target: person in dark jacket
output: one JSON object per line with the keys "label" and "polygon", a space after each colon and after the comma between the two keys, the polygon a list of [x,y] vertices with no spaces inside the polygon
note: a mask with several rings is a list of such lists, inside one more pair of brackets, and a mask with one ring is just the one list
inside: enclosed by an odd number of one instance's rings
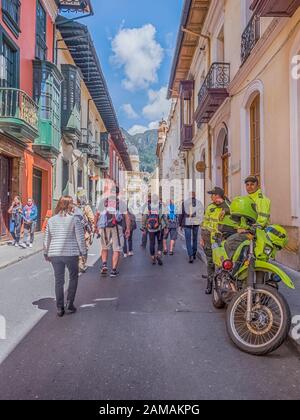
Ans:
{"label": "person in dark jacket", "polygon": [[15,197],[8,211],[8,214],[10,214],[10,233],[13,239],[12,243],[15,247],[19,247],[26,248],[26,245],[20,243],[21,229],[23,221],[23,217],[22,204],[19,196],[15,196]]}
{"label": "person in dark jacket", "polygon": [[[55,287],[57,310],[57,315],[61,317],[66,313],[75,313],[76,311],[74,304],[78,283],[79,269],[79,256],[87,257],[87,251],[84,233],[84,229],[79,217],[74,215],[74,205],[72,197],[68,196],[64,196],[59,199],[55,212],[55,216],[49,219],[46,229],[44,240],[44,255],[46,260],[52,264],[55,275]],[[64,300],[65,268],[67,267],[70,277],[66,307],[64,306]]]}
{"label": "person in dark jacket", "polygon": [[165,215],[163,211],[163,206],[157,195],[153,195],[151,202],[152,203],[148,203],[147,210],[146,208],[142,217],[142,230],[147,230],[149,235],[150,243],[150,253],[153,266],[157,263],[161,266],[163,265],[162,255],[163,249],[163,233],[166,226],[166,219]]}
{"label": "person in dark jacket", "polygon": [[179,226],[184,230],[188,255],[190,263],[193,263],[196,258],[198,247],[198,238],[199,230],[203,217],[204,210],[201,202],[198,199],[197,201],[195,192],[192,192],[189,199],[185,201],[182,206],[182,212],[179,218]]}

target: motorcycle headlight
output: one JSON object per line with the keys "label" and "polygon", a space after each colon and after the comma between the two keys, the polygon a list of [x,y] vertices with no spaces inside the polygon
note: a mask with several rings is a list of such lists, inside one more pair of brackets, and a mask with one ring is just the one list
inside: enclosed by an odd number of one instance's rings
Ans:
{"label": "motorcycle headlight", "polygon": [[273,250],[274,249],[269,246],[266,246],[264,249],[265,254],[268,256],[270,256],[272,254]]}

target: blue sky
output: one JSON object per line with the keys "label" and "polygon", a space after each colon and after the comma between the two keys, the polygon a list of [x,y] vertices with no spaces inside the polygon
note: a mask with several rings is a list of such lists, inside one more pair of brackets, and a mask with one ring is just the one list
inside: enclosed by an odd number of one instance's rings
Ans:
{"label": "blue sky", "polygon": [[89,27],[97,50],[119,121],[120,125],[126,129],[133,128],[132,133],[139,130],[136,126],[147,127],[151,127],[166,114],[168,105],[165,99],[165,89],[168,84],[171,66],[183,3],[183,0],[93,0],[94,16],[82,21]]}

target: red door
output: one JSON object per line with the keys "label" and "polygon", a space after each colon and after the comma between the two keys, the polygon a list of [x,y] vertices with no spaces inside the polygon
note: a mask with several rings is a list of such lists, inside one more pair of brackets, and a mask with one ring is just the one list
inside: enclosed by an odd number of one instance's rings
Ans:
{"label": "red door", "polygon": [[8,216],[8,212],[10,197],[10,178],[11,180],[10,174],[11,160],[3,156],[0,156],[0,237],[7,235],[9,226],[8,221],[9,217]]}

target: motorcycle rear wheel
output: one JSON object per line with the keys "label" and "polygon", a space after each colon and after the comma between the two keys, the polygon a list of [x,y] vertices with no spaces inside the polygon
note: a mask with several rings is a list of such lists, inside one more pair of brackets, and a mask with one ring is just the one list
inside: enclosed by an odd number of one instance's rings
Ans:
{"label": "motorcycle rear wheel", "polygon": [[228,306],[226,314],[226,325],[228,334],[233,343],[242,351],[253,355],[262,356],[273,352],[281,346],[287,338],[291,327],[291,316],[289,307],[284,297],[272,287],[264,286],[258,286],[253,291],[253,309],[252,307],[253,318],[251,322],[247,322],[247,290],[244,290],[236,295]]}

